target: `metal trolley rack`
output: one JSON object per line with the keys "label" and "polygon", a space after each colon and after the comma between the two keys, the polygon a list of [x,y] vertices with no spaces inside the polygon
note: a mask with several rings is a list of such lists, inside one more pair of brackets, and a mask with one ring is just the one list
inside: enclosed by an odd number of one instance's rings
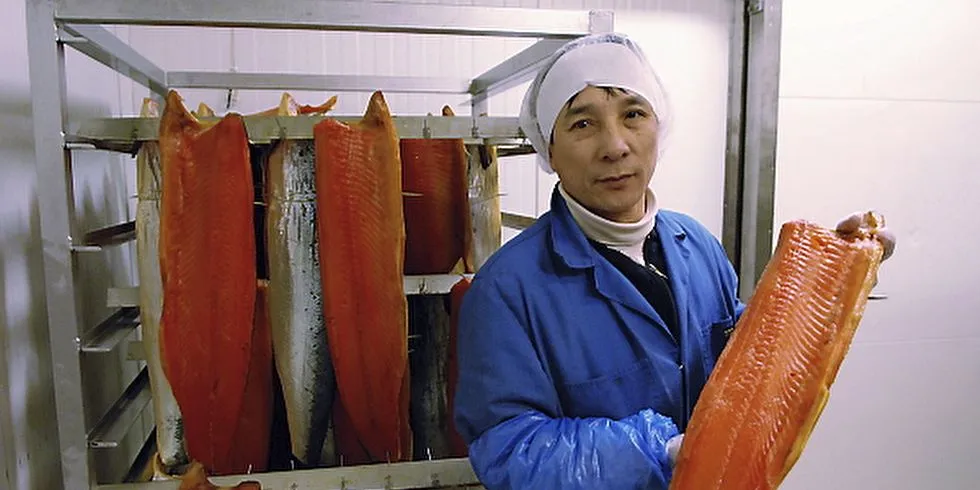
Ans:
{"label": "metal trolley rack", "polygon": [[[306,0],[281,3],[253,2],[244,8],[235,0],[203,2],[131,2],[124,0],[29,0],[27,14],[38,189],[47,301],[47,314],[52,350],[63,481],[66,489],[113,488],[177,488],[176,482],[106,484],[94,469],[92,453],[113,446],[133,428],[138,417],[149,410],[151,394],[145,370],[137,376],[95,427],[86,426],[81,358],[140,344],[125,341],[138,326],[138,292],[132,289],[110,289],[107,302],[118,310],[97,327],[82,326],[75,298],[79,287],[73,267],[77,253],[99,253],[103,247],[135,239],[132,222],[94,231],[79,230],[73,220],[72,150],[81,143],[110,151],[133,152],[142,141],[156,140],[158,120],[138,117],[66,121],[65,46],[69,46],[147,87],[155,96],[164,96],[170,88],[260,89],[471,94],[472,117],[394,117],[401,138],[463,138],[475,150],[484,145],[520,145],[524,141],[515,118],[486,117],[489,97],[528,79],[536,66],[567,40],[591,33],[612,31],[614,15],[607,11],[572,11]],[[387,77],[173,71],[163,70],[104,28],[104,24],[167,25],[440,34],[540,38],[535,44],[471,80],[395,76]],[[479,486],[465,458],[416,462],[247,475],[268,488],[418,488]],[[282,137],[311,140],[314,120],[267,117],[246,120],[250,142],[265,142]],[[458,276],[408,277],[405,281],[406,294],[445,294]],[[493,229],[477,233],[477,264],[500,245],[500,223]],[[480,178],[482,191],[497,193],[497,168],[487,168],[485,156]],[[215,478],[216,483],[234,484],[243,476]]]}
{"label": "metal trolley rack", "polygon": [[[157,138],[155,119],[124,118],[66,121],[65,46],[69,46],[147,87],[151,93],[162,96],[171,88],[254,89],[471,94],[472,117],[394,117],[401,138],[463,138],[471,149],[524,144],[516,118],[487,117],[489,97],[529,79],[538,64],[568,40],[591,33],[613,31],[611,11],[574,11],[337,1],[301,0],[280,3],[252,2],[245,9],[237,0],[132,2],[125,0],[27,0],[27,26],[39,205],[47,305],[47,316],[53,363],[63,481],[65,489],[177,489],[176,482],[105,483],[94,470],[92,454],[122,439],[150,404],[151,395],[144,370],[93,428],[86,424],[81,359],[139,343],[125,341],[139,325],[136,291],[124,288],[108,290],[108,302],[118,310],[97,327],[82,324],[76,301],[78,282],[74,274],[77,253],[99,253],[103,247],[135,239],[132,222],[98,230],[79,230],[73,219],[72,150],[78,144],[131,154],[142,142]],[[261,28],[539,38],[537,42],[472,80],[396,76],[384,77],[184,71],[165,71],[101,26],[113,24]],[[733,0],[730,53],[723,242],[740,274],[743,294],[749,294],[768,256],[771,245],[781,8],[781,0]],[[465,458],[255,474],[247,476],[273,489],[414,488],[480,487]],[[287,138],[311,139],[312,123],[268,116],[245,120],[250,141],[261,142],[279,138],[284,128]],[[445,294],[455,280],[454,276],[405,277],[406,294]],[[479,178],[478,193],[497,194],[496,166],[474,165],[472,158],[481,158],[479,151],[471,151],[471,182]],[[500,223],[476,235],[477,265],[500,244]],[[504,225],[524,227],[531,219],[503,214]],[[236,484],[244,475],[215,478],[217,484]]]}

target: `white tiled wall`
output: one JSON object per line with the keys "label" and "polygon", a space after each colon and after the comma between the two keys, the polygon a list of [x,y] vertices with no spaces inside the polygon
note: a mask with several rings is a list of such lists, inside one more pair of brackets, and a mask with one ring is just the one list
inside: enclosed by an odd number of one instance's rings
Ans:
{"label": "white tiled wall", "polygon": [[[27,489],[59,487],[60,476],[45,309],[40,242],[36,211],[29,82],[23,0],[3,0],[4,16],[0,21],[0,175],[0,462],[0,488]],[[675,125],[666,153],[654,181],[663,206],[690,212],[720,235],[723,166],[725,141],[728,38],[731,8],[727,0],[447,0],[424,3],[567,9],[614,8],[619,30],[637,38],[665,81],[673,102]],[[224,70],[339,74],[473,77],[531,44],[534,40],[374,34],[258,31],[254,30],[118,27],[111,30],[166,70]],[[98,152],[76,152],[75,170],[79,219],[85,229],[126,220],[132,213],[134,166],[130,158]],[[69,50],[68,67],[71,117],[137,115],[146,90]],[[546,212],[555,178],[538,170],[532,157],[514,157],[502,162],[501,173],[504,210],[536,216]],[[85,324],[92,325],[105,314],[105,286],[132,284],[131,253],[123,247],[110,253],[83,258],[79,270],[87,279],[80,291]],[[136,364],[112,357],[87,364],[88,381],[98,384],[87,395],[93,409],[86,418],[92,424],[135,374]],[[237,92],[230,107],[226,105],[227,93],[219,90],[181,90],[189,106],[204,102],[218,111],[252,112],[276,106],[281,93],[274,91]],[[447,103],[462,116],[471,112],[464,96],[388,94],[388,102],[395,114],[437,113]],[[137,448],[136,434],[121,449],[102,453],[96,463],[113,478],[118,477]],[[517,116],[525,85],[491,99],[491,115]],[[361,114],[368,94],[341,93],[335,114]],[[320,103],[333,93],[294,93],[302,103]]]}
{"label": "white tiled wall", "polygon": [[862,2],[784,2],[781,91],[778,125],[776,223],[803,217],[829,225],[850,211],[876,208],[900,237],[896,255],[882,266],[878,289],[890,299],[871,303],[832,392],[831,400],[803,456],[786,483],[786,489],[974,489],[980,487],[980,467],[970,461],[980,450],[980,423],[974,416],[980,397],[975,389],[980,381],[980,322],[973,304],[980,262],[973,243],[980,234],[980,195],[975,190],[980,178],[980,148],[975,142],[980,119],[980,43],[974,29],[980,18],[980,4],[969,0],[928,2],[870,0]]}

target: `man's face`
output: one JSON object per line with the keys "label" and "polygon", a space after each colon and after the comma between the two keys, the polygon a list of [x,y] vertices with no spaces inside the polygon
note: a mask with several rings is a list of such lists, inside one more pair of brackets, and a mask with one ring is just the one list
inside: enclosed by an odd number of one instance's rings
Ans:
{"label": "man's face", "polygon": [[609,220],[619,222],[635,222],[643,217],[646,190],[655,168],[657,153],[657,122],[651,106],[641,98],[619,89],[608,89],[589,86],[581,91],[562,110],[555,123],[552,142],[549,148],[551,164],[567,193],[592,212]]}

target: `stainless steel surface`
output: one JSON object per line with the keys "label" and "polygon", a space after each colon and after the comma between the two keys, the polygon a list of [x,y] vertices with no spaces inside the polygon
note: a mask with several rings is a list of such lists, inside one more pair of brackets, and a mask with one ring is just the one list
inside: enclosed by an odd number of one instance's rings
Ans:
{"label": "stainless steel surface", "polygon": [[107,307],[139,307],[140,299],[140,287],[123,287],[121,288],[108,288],[107,293]]}
{"label": "stainless steel surface", "polygon": [[404,276],[404,289],[407,295],[431,295],[448,294],[453,286],[463,277],[472,278],[473,274],[449,274],[445,275],[428,275]]}
{"label": "stainless steel surface", "polygon": [[[403,284],[406,295],[429,295],[448,294],[452,286],[462,277],[472,278],[472,274],[446,274],[444,275],[424,275],[404,276]],[[107,307],[130,307],[139,305],[140,287],[120,287],[107,289]]]}
{"label": "stainless steel surface", "polygon": [[331,75],[281,73],[250,73],[228,72],[186,71],[169,71],[166,78],[167,84],[172,88],[258,89],[265,90],[298,90],[352,92],[371,92],[378,90],[388,93],[446,93],[461,94],[468,92],[469,80],[463,79],[430,77]]}
{"label": "stainless steel surface", "polygon": [[[345,31],[388,32],[547,38],[551,37],[570,38],[590,33],[594,16],[588,11],[555,10],[438,5],[427,5],[422,9],[418,5],[377,2],[298,0],[287,2],[252,2],[245,9],[238,0],[212,0],[208,2],[178,2],[174,1],[136,2],[125,0],[57,0],[57,18],[69,23],[105,24],[175,25],[307,29]],[[601,16],[597,23],[603,23]]]}
{"label": "stainless steel surface", "polygon": [[536,220],[534,217],[519,215],[502,211],[501,216],[502,226],[514,229],[522,230],[528,228],[534,224]]}
{"label": "stainless steel surface", "polygon": [[[137,201],[135,222],[137,271],[140,287],[136,296],[143,320],[143,358],[147,363],[151,391],[153,395],[153,407],[156,443],[160,461],[166,471],[186,464],[189,460],[183,434],[183,416],[164,371],[160,343],[160,320],[162,313],[163,290],[160,266],[159,242],[160,236],[160,200],[163,176],[158,145],[154,142],[146,142],[141,147],[136,159],[137,183]],[[155,116],[159,114],[160,105],[152,101],[144,101],[140,115]]]}
{"label": "stainless steel surface", "polygon": [[609,33],[614,31],[614,13],[610,10],[593,10],[589,12],[589,34]]}
{"label": "stainless steel surface", "polygon": [[92,25],[85,25],[63,24],[63,28],[67,33],[85,40],[87,42],[75,42],[69,43],[72,47],[108,67],[147,87],[153,92],[165,95],[167,91],[167,77],[164,70],[140,54],[109,31],[100,26]]}
{"label": "stainless steel surface", "polygon": [[87,490],[94,481],[87,444],[80,357],[76,340],[80,333],[71,239],[73,231],[74,202],[70,169],[70,155],[64,148],[66,89],[64,46],[56,42],[57,31],[54,20],[54,6],[51,0],[27,0],[26,5],[26,19],[29,73],[31,90],[35,166],[38,185],[36,189],[42,249],[44,281],[49,339],[51,352],[59,439],[56,443],[60,451],[63,482],[66,490]]}
{"label": "stainless steel surface", "polygon": [[114,351],[140,324],[138,309],[130,307],[120,309],[97,326],[86,333],[81,344],[81,351],[87,353],[106,353]]}
{"label": "stainless steel surface", "polygon": [[84,237],[84,243],[89,246],[94,246],[103,247],[121,244],[134,240],[136,236],[135,220],[127,222],[98,229],[87,232]]}
{"label": "stainless steel surface", "polygon": [[734,0],[728,5],[730,15],[729,38],[729,60],[726,145],[724,181],[722,242],[728,257],[735,267],[737,273],[740,268],[742,181],[744,130],[743,119],[745,112],[745,59],[746,43],[745,0]]}
{"label": "stainless steel surface", "polygon": [[567,41],[561,40],[543,39],[509,58],[475,78],[469,86],[469,91],[476,98],[483,98],[506,90],[534,77],[541,64]]}
{"label": "stainless steel surface", "polygon": [[[393,120],[399,137],[405,139],[440,138],[462,138],[467,141],[491,139],[493,144],[523,144],[524,136],[515,117],[419,116],[395,116]],[[130,151],[136,142],[156,141],[158,137],[159,118],[126,117],[87,119],[71,125],[71,140],[91,143],[101,147],[117,145]],[[313,140],[313,127],[328,116],[280,117],[276,116],[246,116],[244,119],[249,140],[255,144],[266,144],[283,138],[301,140]],[[342,122],[351,123],[358,121],[363,116],[329,116]]]}
{"label": "stainless steel surface", "polygon": [[740,297],[745,298],[750,297],[772,253],[774,226],[773,219],[778,101],[781,18],[781,0],[770,0],[765,2],[762,10],[748,16],[748,31],[745,126],[741,248],[740,257]]}
{"label": "stainless steel surface", "polygon": [[[398,490],[444,488],[482,488],[466,458],[417,462],[409,462],[282,472],[258,473],[211,478],[213,484],[231,486],[247,480],[260,482],[264,490],[324,490],[383,489]],[[98,490],[178,490],[179,481],[159,481],[116,485],[99,485]]]}
{"label": "stainless steel surface", "polygon": [[88,435],[89,446],[95,449],[115,448],[120,444],[151,401],[151,394],[148,373],[145,367],[134,379],[114,405],[104,415]]}
{"label": "stainless steel surface", "polygon": [[313,141],[286,140],[278,145],[267,161],[267,189],[266,240],[268,245],[269,297],[270,322],[275,362],[281,383],[293,456],[306,465],[315,466],[322,464],[333,466],[336,462],[335,449],[328,435],[336,386],[323,313],[323,299],[319,255],[315,171],[315,149]]}

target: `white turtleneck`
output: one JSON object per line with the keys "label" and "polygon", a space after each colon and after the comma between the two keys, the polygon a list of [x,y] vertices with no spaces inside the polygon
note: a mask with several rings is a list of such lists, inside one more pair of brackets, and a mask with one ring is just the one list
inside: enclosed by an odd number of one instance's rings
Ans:
{"label": "white turtleneck", "polygon": [[560,183],[559,192],[567,204],[573,218],[588,238],[620,251],[641,265],[645,265],[643,250],[644,241],[655,225],[655,218],[658,208],[656,198],[653,192],[648,187],[645,200],[645,211],[643,216],[639,221],[631,223],[621,223],[610,221],[588,210],[567,193]]}

